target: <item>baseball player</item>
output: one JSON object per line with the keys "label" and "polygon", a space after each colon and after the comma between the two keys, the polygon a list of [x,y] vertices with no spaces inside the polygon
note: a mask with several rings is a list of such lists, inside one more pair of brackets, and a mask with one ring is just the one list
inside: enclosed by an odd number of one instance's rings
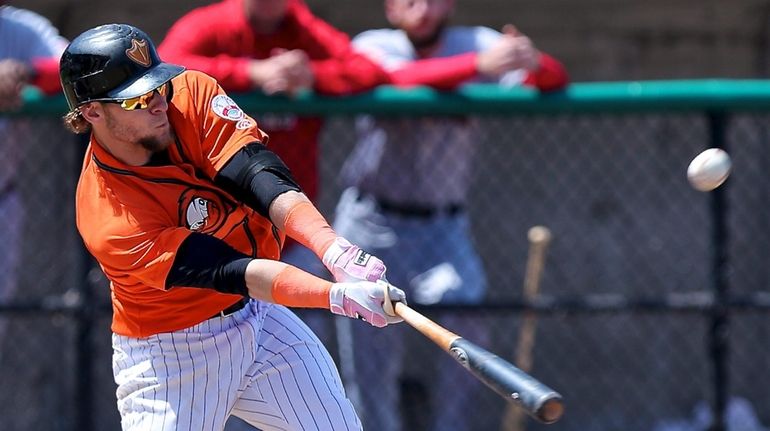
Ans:
{"label": "baseball player", "polygon": [[[405,294],[384,282],[385,268],[382,261],[337,236],[302,192],[281,160],[265,146],[268,138],[210,76],[161,61],[151,40],[143,31],[126,24],[108,24],[88,30],[70,42],[60,61],[61,81],[70,110],[63,120],[71,131],[91,134],[76,194],[78,231],[110,281],[113,305],[113,366],[123,430],[221,430],[231,414],[263,430],[361,430],[361,423],[344,392],[331,357],[311,331],[284,306],[326,308],[337,314],[361,319],[378,328],[400,320],[383,312],[384,297],[403,302]],[[339,282],[330,283],[277,260],[286,234],[315,252]]]}
{"label": "baseball player", "polygon": [[[407,291],[411,300],[420,304],[477,304],[484,298],[487,286],[483,265],[474,247],[466,208],[475,155],[483,132],[474,119],[466,117],[362,117],[356,119],[357,143],[341,172],[343,183],[348,187],[339,200],[334,229],[386,260],[392,272],[389,280]],[[544,91],[564,87],[568,76],[560,62],[536,48],[530,39],[510,26],[502,33],[486,27],[464,27],[447,25],[454,7],[454,0],[384,0],[385,14],[393,28],[364,31],[352,40],[356,49],[389,70],[395,83],[409,82],[416,76],[433,75],[435,87],[450,89],[467,82],[497,82],[503,85],[530,85]],[[395,384],[399,379],[407,348],[402,331],[389,331],[385,336],[400,340],[376,344],[390,347],[387,357],[367,354],[376,347],[367,328],[354,328],[357,357],[356,369],[363,381],[378,382],[378,394],[363,393],[364,421],[368,428],[386,431],[399,430],[399,415],[390,414],[399,405]],[[474,430],[473,416],[465,408],[475,395],[471,388],[476,383],[450,361],[437,361],[437,379],[429,384],[442,399],[430,430]],[[463,327],[463,334],[474,340],[483,340],[488,332],[471,321],[450,322],[445,319],[441,322],[448,327]]]}

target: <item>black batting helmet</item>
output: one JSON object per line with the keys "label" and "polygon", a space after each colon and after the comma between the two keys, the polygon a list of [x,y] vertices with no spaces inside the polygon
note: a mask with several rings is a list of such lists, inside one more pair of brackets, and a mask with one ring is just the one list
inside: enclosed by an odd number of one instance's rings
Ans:
{"label": "black batting helmet", "polygon": [[79,35],[67,46],[60,60],[60,77],[65,96],[71,110],[79,106],[92,101],[123,100],[139,96],[156,88],[183,72],[184,67],[162,62],[153,43],[146,33],[136,27],[125,24],[107,24],[90,29]]}

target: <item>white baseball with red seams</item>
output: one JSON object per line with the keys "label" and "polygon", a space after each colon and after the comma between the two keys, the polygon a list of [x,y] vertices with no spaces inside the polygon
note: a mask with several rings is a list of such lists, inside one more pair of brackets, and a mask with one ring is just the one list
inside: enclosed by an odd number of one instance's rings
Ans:
{"label": "white baseball with red seams", "polygon": [[717,148],[709,148],[701,153],[692,160],[687,169],[687,177],[691,185],[696,189],[700,191],[710,191],[716,189],[726,180],[730,173],[732,163],[730,157],[724,150]]}

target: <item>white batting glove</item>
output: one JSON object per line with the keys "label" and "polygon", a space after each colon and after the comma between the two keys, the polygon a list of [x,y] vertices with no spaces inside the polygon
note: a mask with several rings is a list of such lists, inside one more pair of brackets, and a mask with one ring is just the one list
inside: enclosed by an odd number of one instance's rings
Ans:
{"label": "white batting glove", "polygon": [[335,314],[363,320],[376,327],[383,327],[387,325],[404,321],[400,317],[388,315],[383,308],[386,287],[391,301],[406,302],[405,292],[381,280],[377,282],[362,281],[341,283],[333,283],[330,292],[330,310]]}
{"label": "white batting glove", "polygon": [[373,282],[381,279],[385,279],[386,268],[382,260],[364,251],[357,246],[352,244],[342,237],[338,237],[327,250],[324,254],[322,261],[337,282],[348,282],[364,280]]}

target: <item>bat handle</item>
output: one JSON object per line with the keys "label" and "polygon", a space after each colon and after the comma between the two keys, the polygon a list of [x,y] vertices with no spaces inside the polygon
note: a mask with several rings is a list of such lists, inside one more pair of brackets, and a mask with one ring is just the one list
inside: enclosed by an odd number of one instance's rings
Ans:
{"label": "bat handle", "polygon": [[454,341],[460,338],[460,336],[436,324],[421,314],[411,308],[402,302],[394,302],[394,307],[395,313],[411,326],[427,337],[445,351],[451,354],[451,347]]}

